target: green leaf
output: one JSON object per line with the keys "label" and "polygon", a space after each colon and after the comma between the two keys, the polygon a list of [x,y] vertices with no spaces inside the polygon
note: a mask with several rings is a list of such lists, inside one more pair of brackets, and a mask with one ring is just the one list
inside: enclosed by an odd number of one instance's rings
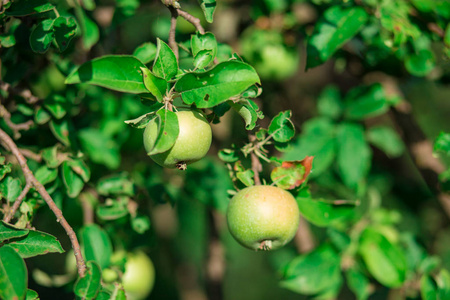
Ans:
{"label": "green leaf", "polygon": [[45,53],[50,46],[54,38],[54,30],[53,32],[54,20],[52,19],[48,19],[40,22],[36,26],[31,33],[30,38],[30,45],[33,51],[39,53]]}
{"label": "green leaf", "polygon": [[153,74],[149,69],[145,68],[141,68],[141,69],[143,76],[143,81],[145,86],[150,93],[155,96],[158,101],[159,102],[163,102],[163,98],[165,95],[167,90],[168,84],[166,80],[158,77]]}
{"label": "green leaf", "polygon": [[245,186],[249,187],[254,185],[254,172],[251,170],[247,170],[245,171],[238,172],[237,171],[236,176]]}
{"label": "green leaf", "polygon": [[341,177],[344,183],[351,188],[355,188],[360,181],[365,178],[370,168],[372,152],[369,146],[365,140],[363,127],[360,125],[349,123],[343,123],[338,127],[337,134],[338,149],[337,154],[337,162]]}
{"label": "green leaf", "polygon": [[203,11],[205,18],[207,22],[212,23],[213,21],[213,17],[216,6],[216,1],[214,0],[198,0],[199,3]]}
{"label": "green leaf", "polygon": [[201,50],[195,55],[193,63],[196,69],[202,69],[208,66],[213,60],[213,51],[211,50]]}
{"label": "green leaf", "polygon": [[413,74],[413,75],[422,77],[428,74],[434,69],[435,65],[435,59],[434,55],[432,51],[428,49],[423,49],[417,52],[419,53],[414,53],[408,56],[405,61],[405,66],[409,73]]}
{"label": "green leaf", "polygon": [[445,154],[450,156],[450,133],[442,132],[441,131],[438,137],[437,137],[435,142],[434,145],[434,151],[437,152],[441,152]]}
{"label": "green leaf", "polygon": [[116,174],[100,179],[97,184],[97,192],[101,195],[105,196],[112,195],[118,195],[135,196],[135,188],[133,182],[129,179],[127,174],[122,173],[120,174]]}
{"label": "green leaf", "polygon": [[304,123],[302,127],[303,131],[302,133],[295,143],[291,151],[286,152],[282,159],[290,161],[302,159],[307,156],[314,156],[314,162],[312,170],[311,177],[316,177],[322,174],[330,166],[334,159],[336,152],[335,129],[335,125],[327,118],[314,118]]}
{"label": "green leaf", "polygon": [[235,162],[240,159],[239,158],[235,150],[229,149],[223,149],[218,152],[218,157],[223,161],[227,163],[231,163]]}
{"label": "green leaf", "polygon": [[342,205],[340,201],[329,201],[322,199],[312,199],[309,193],[306,189],[302,189],[299,193],[296,198],[299,208],[301,214],[309,221],[315,225],[320,227],[324,227],[329,226],[339,221],[349,219],[353,216],[354,212],[354,204],[343,201]]}
{"label": "green leaf", "polygon": [[131,219],[131,225],[134,231],[138,233],[138,234],[142,234],[146,232],[146,231],[150,229],[150,220],[147,216],[143,215],[137,215]]}
{"label": "green leaf", "polygon": [[107,233],[102,228],[95,224],[84,225],[80,232],[82,243],[86,260],[93,260],[99,265],[101,269],[107,268],[110,264],[110,258],[112,254],[112,244],[110,239]]}
{"label": "green leaf", "polygon": [[93,162],[107,166],[110,169],[115,169],[119,167],[120,163],[120,158],[119,147],[116,142],[116,141],[102,133],[101,131],[95,128],[88,128],[79,131],[78,136],[84,149],[89,156],[89,157]]}
{"label": "green leaf", "polygon": [[341,115],[344,109],[339,90],[336,86],[327,86],[320,95],[318,101],[317,106],[318,112],[320,115],[328,117],[334,119],[338,119]]}
{"label": "green leaf", "polygon": [[406,267],[407,269],[406,259],[400,247],[392,243],[380,233],[373,229],[367,228],[363,233],[360,240],[359,251],[368,270],[375,279],[387,287],[396,288],[402,286],[406,278]]}
{"label": "green leaf", "polygon": [[55,94],[49,98],[45,100],[44,106],[56,119],[60,119],[64,117],[66,115],[67,111],[66,106],[67,106],[67,102],[65,98],[59,95]]}
{"label": "green leaf", "polygon": [[168,150],[173,147],[178,136],[179,132],[179,126],[177,114],[173,112],[165,109],[157,111],[155,121],[157,122],[158,126],[154,128],[153,132],[150,133],[150,136],[157,136],[154,145],[152,146],[147,154],[150,155],[162,153]]}
{"label": "green leaf", "polygon": [[154,105],[150,107],[150,112],[143,115],[135,119],[123,121],[127,124],[134,128],[138,128],[140,129],[145,128],[150,121],[155,117],[156,112],[164,106],[164,104],[160,103],[155,103]]}
{"label": "green leaf", "polygon": [[77,23],[73,17],[59,17],[54,20],[53,26],[55,41],[58,48],[61,53],[66,50],[70,42],[75,36],[77,32]]}
{"label": "green leaf", "polygon": [[369,297],[371,293],[370,282],[368,278],[361,272],[355,268],[351,268],[347,270],[346,275],[347,282],[349,287],[356,296],[357,300],[367,300]]}
{"label": "green leaf", "polygon": [[260,80],[255,70],[250,65],[237,61],[228,61],[216,65],[213,69],[206,72],[198,72],[188,73],[182,76],[175,85],[175,90],[181,93],[182,98],[185,103],[189,105],[195,103],[198,108],[207,108],[215,106],[227,100],[231,97],[238,95],[243,92],[248,88],[256,83],[260,83]]}
{"label": "green leaf", "polygon": [[244,119],[246,126],[246,130],[251,130],[255,128],[257,120],[259,119],[258,114],[259,108],[256,104],[252,105],[252,102],[254,101],[248,100],[244,101],[242,101],[235,103],[231,101],[230,100],[229,105]]}
{"label": "green leaf", "polygon": [[30,230],[28,235],[21,237],[10,242],[8,245],[12,247],[16,252],[20,254],[22,258],[26,258],[33,257],[39,255],[43,255],[49,253],[65,253],[60,243],[57,238],[49,234],[43,232]]}
{"label": "green leaf", "polygon": [[53,134],[60,142],[66,146],[70,146],[71,142],[69,136],[69,122],[66,118],[61,120],[52,120],[50,123],[50,128]]}
{"label": "green leaf", "polygon": [[293,113],[289,110],[287,111],[281,112],[276,116],[272,120],[269,126],[268,131],[273,137],[274,140],[278,142],[288,142],[293,138],[295,134],[295,130],[294,125],[290,119]]}
{"label": "green leaf", "polygon": [[79,26],[81,30],[82,34],[82,43],[84,50],[88,51],[98,42],[100,35],[99,29],[95,22],[88,17],[83,9],[77,4],[75,11]]}
{"label": "green leaf", "polygon": [[0,223],[0,243],[2,243],[10,239],[26,236],[28,234],[29,230],[15,227],[2,221]]}
{"label": "green leaf", "polygon": [[5,48],[9,48],[14,46],[16,44],[16,40],[14,34],[3,34],[5,35],[0,35],[0,45]]}
{"label": "green leaf", "polygon": [[82,278],[78,278],[74,286],[74,292],[77,296],[87,300],[95,299],[97,295],[101,285],[101,271],[99,267],[96,263],[92,261],[88,261],[86,264],[87,270],[86,275]]}
{"label": "green leaf", "polygon": [[127,205],[129,201],[128,202],[129,198],[125,197],[120,197],[116,199],[107,199],[105,203],[106,204],[98,205],[97,208],[96,213],[99,218],[103,220],[113,220],[124,217],[124,216],[128,215]]}
{"label": "green leaf", "polygon": [[57,168],[61,163],[61,162],[58,158],[58,153],[57,155],[58,147],[59,146],[54,146],[52,147],[46,148],[41,151],[41,155],[47,166],[47,167],[52,168]]}
{"label": "green leaf", "polygon": [[58,174],[58,170],[56,169],[51,169],[46,166],[41,166],[37,171],[36,169],[35,175],[36,179],[42,184],[45,185],[56,180]]}
{"label": "green leaf", "polygon": [[157,41],[157,49],[156,56],[154,62],[153,68],[153,72],[155,75],[168,81],[174,77],[178,72],[178,63],[175,55],[171,48],[163,41],[158,38]]}
{"label": "green leaf", "polygon": [[375,84],[371,86],[364,86],[355,88],[350,91],[347,95],[345,101],[345,110],[344,114],[345,118],[353,120],[363,120],[363,119],[380,115],[386,112],[389,108],[389,103],[385,95],[383,87],[379,84]]}
{"label": "green leaf", "polygon": [[41,125],[46,123],[51,120],[51,115],[45,110],[41,107],[38,107],[35,112],[35,114],[34,118],[37,124]]}
{"label": "green leaf", "polygon": [[450,275],[449,271],[445,269],[441,269],[435,280],[439,289],[438,291],[440,299],[450,299]]}
{"label": "green leaf", "polygon": [[62,176],[64,184],[66,188],[66,192],[69,197],[73,198],[77,197],[82,190],[84,186],[85,183],[82,177],[78,173],[73,170],[70,162],[65,160],[62,164]]}
{"label": "green leaf", "polygon": [[390,127],[384,126],[376,126],[378,127],[373,127],[369,129],[366,133],[368,141],[380,149],[384,152],[390,157],[399,157],[404,153],[405,149],[404,143],[398,135],[397,132]]}
{"label": "green leaf", "polygon": [[423,300],[438,300],[438,292],[436,284],[432,277],[429,275],[425,274],[421,277],[420,282],[420,290],[421,296]]}
{"label": "green leaf", "polygon": [[316,23],[314,31],[307,43],[307,58],[306,69],[312,68],[318,66],[327,60],[346,42],[356,35],[368,19],[368,15],[362,7],[355,7],[345,8],[337,5],[331,7],[324,12],[323,17]]}
{"label": "green leaf", "polygon": [[204,33],[206,34],[200,34],[198,31],[195,35],[191,35],[191,45],[192,53],[193,57],[195,57],[200,53],[205,50],[210,50],[212,51],[211,56],[212,56],[211,61],[215,58],[217,54],[217,50],[218,46],[217,41],[213,33],[209,32]]}
{"label": "green leaf", "polygon": [[13,178],[8,176],[6,179],[0,182],[0,196],[4,198],[8,201],[10,202],[14,202],[20,194],[22,192],[21,183],[19,179],[17,178]]}
{"label": "green leaf", "polygon": [[153,43],[149,42],[148,42],[139,46],[134,50],[133,55],[134,56],[140,60],[143,64],[147,64],[154,60],[156,56],[157,48]]}
{"label": "green leaf", "polygon": [[39,300],[39,296],[37,292],[33,290],[29,289],[27,291],[25,300]]}
{"label": "green leaf", "polygon": [[145,68],[141,61],[133,56],[125,55],[107,55],[92,60],[85,63],[77,69],[72,72],[66,79],[65,83],[67,84],[86,83],[100,86],[117,91],[135,94],[145,93],[149,92],[144,85],[141,68]]}
{"label": "green leaf", "polygon": [[27,269],[24,261],[16,251],[7,245],[0,247],[0,298],[6,300],[11,300],[24,299],[26,295],[28,282]]}
{"label": "green leaf", "polygon": [[6,175],[12,171],[11,167],[12,165],[13,164],[9,163],[5,165],[1,165],[0,168],[0,181],[3,180],[3,179]]}
{"label": "green leaf", "polygon": [[33,14],[38,13],[43,13],[51,10],[56,7],[47,0],[20,0],[12,2],[11,6],[6,10],[6,16],[24,16]]}
{"label": "green leaf", "polygon": [[339,255],[333,250],[331,246],[327,244],[324,244],[308,254],[299,256],[290,262],[286,269],[284,280],[280,282],[281,286],[298,293],[309,295],[317,294],[328,290],[330,286],[340,283],[342,279],[340,272],[340,262]]}

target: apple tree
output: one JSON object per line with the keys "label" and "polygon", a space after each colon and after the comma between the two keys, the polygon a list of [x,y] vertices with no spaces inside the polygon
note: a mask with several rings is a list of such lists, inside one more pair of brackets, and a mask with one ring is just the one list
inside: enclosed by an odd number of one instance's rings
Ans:
{"label": "apple tree", "polygon": [[261,0],[245,1],[223,0],[1,0],[0,11],[0,300],[38,299],[324,299],[450,299],[450,87],[450,2],[443,0]]}

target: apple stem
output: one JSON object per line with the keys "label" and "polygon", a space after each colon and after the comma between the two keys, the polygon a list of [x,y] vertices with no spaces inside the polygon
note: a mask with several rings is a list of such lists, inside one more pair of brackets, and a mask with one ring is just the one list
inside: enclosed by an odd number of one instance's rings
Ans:
{"label": "apple stem", "polygon": [[272,241],[270,240],[265,240],[260,243],[259,249],[264,251],[268,251],[272,249]]}
{"label": "apple stem", "polygon": [[183,161],[179,162],[176,164],[176,167],[180,170],[186,170],[187,168],[187,164]]}

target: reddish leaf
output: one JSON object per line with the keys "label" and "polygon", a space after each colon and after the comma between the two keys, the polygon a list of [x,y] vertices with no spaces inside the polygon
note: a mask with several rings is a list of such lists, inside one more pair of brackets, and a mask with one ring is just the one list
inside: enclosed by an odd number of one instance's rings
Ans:
{"label": "reddish leaf", "polygon": [[271,178],[274,183],[279,187],[288,190],[293,189],[301,185],[306,179],[310,173],[312,166],[313,156],[306,156],[303,160],[299,161],[284,161],[280,167],[276,167],[271,173]]}

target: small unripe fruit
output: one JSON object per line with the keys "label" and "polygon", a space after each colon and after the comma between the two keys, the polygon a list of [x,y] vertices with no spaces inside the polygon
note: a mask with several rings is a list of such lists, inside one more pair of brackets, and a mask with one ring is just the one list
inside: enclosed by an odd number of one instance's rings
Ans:
{"label": "small unripe fruit", "polygon": [[[192,110],[175,112],[178,118],[179,128],[179,134],[172,148],[162,153],[155,154],[150,156],[155,162],[161,166],[168,168],[174,168],[185,169],[188,164],[198,161],[206,155],[210,147],[212,139],[212,132],[209,123],[201,112]],[[157,121],[154,119],[148,123],[144,132],[144,145],[147,152],[149,152],[154,144],[157,137],[158,129]]]}
{"label": "small unripe fruit", "polygon": [[154,285],[155,273],[154,265],[150,259],[145,253],[140,251],[133,253],[129,253],[127,256],[127,261],[125,265],[125,271],[123,275],[122,280],[123,287],[129,300],[141,300],[146,298],[150,293]]}
{"label": "small unripe fruit", "polygon": [[229,229],[233,237],[241,244],[249,249],[258,250],[272,250],[280,248],[290,241],[294,236],[298,228],[299,222],[299,211],[298,206],[293,196],[288,192],[278,187],[261,185],[246,188],[238,192],[231,200],[228,206],[227,213],[227,221]]}

